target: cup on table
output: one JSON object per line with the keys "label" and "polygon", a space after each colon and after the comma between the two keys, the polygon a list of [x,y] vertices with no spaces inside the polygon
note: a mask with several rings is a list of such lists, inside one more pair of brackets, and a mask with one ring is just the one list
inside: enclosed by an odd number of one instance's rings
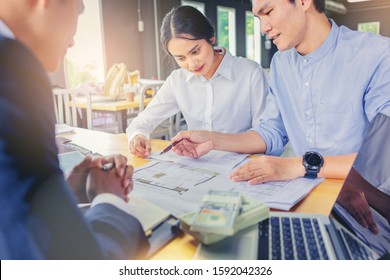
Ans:
{"label": "cup on table", "polygon": [[135,90],[136,90],[134,86],[130,84],[125,84],[124,86],[124,90],[126,98],[126,101],[131,102],[135,101],[134,100],[135,94],[136,96]]}

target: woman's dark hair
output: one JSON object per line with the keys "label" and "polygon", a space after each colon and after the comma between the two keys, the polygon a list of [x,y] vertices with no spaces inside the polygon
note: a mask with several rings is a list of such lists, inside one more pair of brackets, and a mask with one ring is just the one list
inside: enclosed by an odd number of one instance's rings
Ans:
{"label": "woman's dark hair", "polygon": [[[169,42],[173,38],[181,38],[191,40],[196,40],[205,39],[208,43],[212,44],[211,38],[215,36],[215,30],[213,26],[210,22],[200,11],[193,7],[189,6],[181,6],[172,9],[164,18],[161,27],[160,34],[161,34],[160,38],[162,46],[165,52],[169,54],[167,46]],[[183,34],[189,34],[194,38],[189,38],[185,36],[180,36]]]}

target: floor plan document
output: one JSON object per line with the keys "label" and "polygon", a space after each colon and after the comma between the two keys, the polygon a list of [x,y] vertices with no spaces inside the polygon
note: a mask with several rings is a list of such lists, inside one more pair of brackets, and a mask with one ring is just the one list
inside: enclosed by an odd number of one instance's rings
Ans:
{"label": "floor plan document", "polygon": [[191,166],[195,166],[211,170],[221,172],[219,173],[229,172],[236,166],[242,162],[247,158],[248,154],[243,154],[231,152],[226,152],[213,150],[205,155],[197,159],[190,158],[186,157],[177,156],[172,150],[162,155],[158,153],[152,154],[151,158],[154,159],[173,162]]}
{"label": "floor plan document", "polygon": [[248,196],[265,202],[269,207],[284,210],[288,210],[312,190],[316,186],[324,179],[314,179],[316,180],[302,178],[286,181],[272,182],[256,185],[250,185],[246,182],[234,182],[230,180],[229,175],[231,171],[222,173],[213,170],[207,163],[190,165],[166,161],[159,161],[155,160],[146,165],[136,169],[133,176],[135,186],[132,195],[137,196],[142,196],[166,209],[172,214],[177,216],[197,210],[202,199],[209,190],[237,190]]}

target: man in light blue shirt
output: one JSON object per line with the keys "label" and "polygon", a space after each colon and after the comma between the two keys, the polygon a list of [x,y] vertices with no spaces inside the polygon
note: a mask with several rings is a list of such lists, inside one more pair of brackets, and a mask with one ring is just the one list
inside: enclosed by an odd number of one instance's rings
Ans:
{"label": "man in light blue shirt", "polygon": [[[310,178],[320,177],[335,178],[345,178],[351,166],[370,123],[379,112],[390,114],[390,40],[381,36],[353,31],[347,28],[338,26],[324,14],[325,6],[324,0],[253,0],[253,14],[260,18],[262,29],[279,49],[272,61],[269,80],[270,90],[261,124],[242,134],[228,134],[201,131],[181,133],[171,140],[176,141],[187,138],[173,149],[177,154],[193,157],[200,157],[212,149],[249,153],[264,153],[268,155],[250,161],[234,172],[231,176],[234,181],[248,180],[251,185],[274,180],[283,180],[303,176]],[[289,140],[296,157],[280,158],[284,146]]]}

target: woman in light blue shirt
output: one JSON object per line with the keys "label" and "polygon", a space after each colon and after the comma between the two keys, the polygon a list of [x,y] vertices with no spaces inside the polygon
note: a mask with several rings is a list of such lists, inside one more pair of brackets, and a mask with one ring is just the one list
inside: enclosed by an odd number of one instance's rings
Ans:
{"label": "woman in light blue shirt", "polygon": [[231,55],[229,51],[223,48],[214,46],[215,40],[215,32],[214,28],[204,15],[195,8],[188,6],[182,6],[174,9],[165,16],[161,28],[161,42],[166,52],[173,57],[181,68],[173,71],[146,109],[135,118],[127,129],[127,134],[131,153],[140,157],[148,157],[151,147],[149,138],[151,132],[164,120],[181,111],[186,121],[188,129],[201,129],[221,131],[229,133],[237,133],[246,131],[260,122],[260,115],[263,111],[267,89],[266,79],[260,65],[252,60]]}

